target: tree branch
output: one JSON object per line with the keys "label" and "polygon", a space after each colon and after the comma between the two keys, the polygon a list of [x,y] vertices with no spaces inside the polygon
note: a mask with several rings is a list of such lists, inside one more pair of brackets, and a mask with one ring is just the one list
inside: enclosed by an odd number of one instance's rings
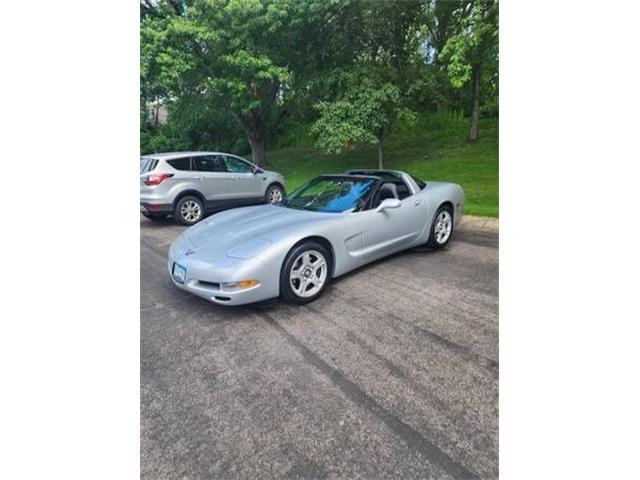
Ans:
{"label": "tree branch", "polygon": [[236,112],[231,112],[233,117],[238,123],[245,133],[248,134],[250,133],[250,126],[246,119],[241,115]]}
{"label": "tree branch", "polygon": [[264,104],[257,114],[261,118],[268,110],[272,106],[275,101],[277,94],[281,84],[279,80],[273,83],[273,85],[268,93],[267,102],[269,103]]}
{"label": "tree branch", "polygon": [[183,13],[181,3],[175,0],[166,0],[169,5],[173,8],[176,14],[176,15],[181,16]]}

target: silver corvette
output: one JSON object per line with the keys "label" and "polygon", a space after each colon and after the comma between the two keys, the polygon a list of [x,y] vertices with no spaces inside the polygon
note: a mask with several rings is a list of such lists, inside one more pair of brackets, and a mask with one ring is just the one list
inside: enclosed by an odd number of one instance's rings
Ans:
{"label": "silver corvette", "polygon": [[423,245],[436,249],[446,246],[463,212],[465,194],[459,185],[440,182],[422,182],[403,172],[386,170],[354,170],[343,174],[318,176],[291,194],[279,205],[270,204],[233,209],[216,214],[188,229],[171,244],[168,259],[168,268],[171,279],[177,287],[216,303],[224,305],[240,305],[278,297],[299,304],[310,302],[320,296],[330,280],[375,260],[405,249]]}

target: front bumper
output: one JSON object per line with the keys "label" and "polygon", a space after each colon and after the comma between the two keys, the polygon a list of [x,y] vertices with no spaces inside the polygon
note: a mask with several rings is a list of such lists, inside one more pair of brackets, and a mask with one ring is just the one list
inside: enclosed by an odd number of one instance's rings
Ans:
{"label": "front bumper", "polygon": [[[277,275],[272,275],[266,265],[256,259],[244,260],[234,259],[224,256],[220,256],[214,259],[205,261],[193,256],[186,255],[186,250],[171,248],[168,256],[167,267],[170,278],[174,285],[179,288],[216,304],[234,306],[258,302],[277,297],[279,293],[279,280]],[[258,280],[259,284],[248,288],[231,290],[224,287],[223,284],[237,282],[242,280]],[[173,273],[176,262],[187,270],[184,282],[177,281]]]}

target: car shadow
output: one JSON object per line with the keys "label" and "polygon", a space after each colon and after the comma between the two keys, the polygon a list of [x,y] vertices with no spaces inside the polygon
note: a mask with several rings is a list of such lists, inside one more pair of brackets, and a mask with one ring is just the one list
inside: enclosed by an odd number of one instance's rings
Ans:
{"label": "car shadow", "polygon": [[[376,266],[393,260],[394,259],[403,257],[412,254],[421,253],[419,254],[428,253],[434,253],[447,250],[448,246],[443,249],[434,249],[424,246],[418,246],[389,255],[357,268],[336,278],[332,278],[331,281],[327,287],[328,292],[332,287],[337,285],[341,282],[355,275],[359,275]],[[455,242],[451,239],[451,243]]]}
{"label": "car shadow", "polygon": [[168,226],[178,226],[179,224],[171,217],[164,218],[160,219],[156,219],[152,220],[147,218],[140,214],[140,226],[142,227],[154,229],[157,228],[165,228]]}
{"label": "car shadow", "polygon": [[172,308],[181,308],[187,315],[191,315],[198,320],[204,320],[209,323],[219,324],[238,320],[238,315],[245,317],[252,314],[252,308],[258,305],[272,305],[277,303],[277,299],[269,300],[254,304],[242,305],[221,305],[211,301],[207,300],[175,287],[171,281],[167,279],[166,286],[168,292],[171,299],[171,304]]}
{"label": "car shadow", "polygon": [[[167,214],[167,216],[163,218],[155,220],[152,220],[146,217],[140,212],[140,225],[146,228],[164,228],[171,226],[186,227],[175,220],[173,214]],[[239,205],[237,206],[228,207],[224,208],[220,208],[210,212],[205,213],[201,221],[223,211],[250,206],[255,206],[253,205]],[[260,203],[255,205],[261,205]]]}

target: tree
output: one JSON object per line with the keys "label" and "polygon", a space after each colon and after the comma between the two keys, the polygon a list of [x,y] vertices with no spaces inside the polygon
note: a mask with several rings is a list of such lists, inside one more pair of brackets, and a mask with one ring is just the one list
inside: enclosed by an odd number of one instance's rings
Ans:
{"label": "tree", "polygon": [[318,32],[319,27],[326,24],[317,20],[331,14],[333,3],[320,0],[301,2],[293,0],[210,0],[192,2],[188,5],[178,2],[169,2],[180,7],[174,15],[160,18],[152,16],[142,21],[140,38],[151,46],[147,55],[143,55],[143,66],[156,65],[159,69],[154,76],[166,91],[168,97],[175,98],[185,95],[199,95],[205,101],[226,105],[228,113],[245,132],[256,164],[265,166],[269,118],[275,106],[283,104],[294,75],[317,63],[318,55],[322,53],[321,36]]}
{"label": "tree", "polygon": [[446,61],[450,79],[453,87],[460,88],[466,85],[471,85],[471,114],[468,141],[474,143],[478,141],[479,136],[478,127],[480,111],[481,91],[481,81],[485,69],[497,70],[498,40],[498,4],[496,0],[470,0],[462,3],[461,7],[454,13],[457,23],[457,33],[448,39],[441,52],[441,57]]}
{"label": "tree", "polygon": [[354,3],[357,8],[351,12],[353,24],[357,25],[348,38],[340,37],[343,42],[349,46],[353,61],[324,78],[329,94],[315,105],[319,117],[312,127],[312,133],[317,136],[317,145],[330,153],[337,153],[347,148],[364,143],[377,145],[379,167],[383,168],[383,146],[396,123],[400,118],[411,119],[416,116],[408,107],[409,94],[415,86],[416,66],[425,64],[419,54],[420,31],[424,9],[421,1],[411,0],[400,2],[389,0],[361,0]]}
{"label": "tree", "polygon": [[384,169],[383,154],[383,146],[396,121],[403,118],[411,121],[416,115],[404,106],[404,100],[398,87],[394,84],[374,77],[367,69],[349,73],[349,84],[344,94],[338,100],[331,102],[319,102],[316,106],[320,117],[312,126],[312,133],[318,136],[317,145],[330,153],[336,154],[347,148],[360,144],[376,144],[378,151],[378,164],[380,169]]}
{"label": "tree", "polygon": [[429,48],[433,50],[432,54],[434,62],[437,64],[442,60],[440,54],[449,39],[458,32],[456,30],[459,22],[456,13],[461,9],[464,4],[465,0],[432,0],[426,2],[425,24],[428,34],[427,39]]}

